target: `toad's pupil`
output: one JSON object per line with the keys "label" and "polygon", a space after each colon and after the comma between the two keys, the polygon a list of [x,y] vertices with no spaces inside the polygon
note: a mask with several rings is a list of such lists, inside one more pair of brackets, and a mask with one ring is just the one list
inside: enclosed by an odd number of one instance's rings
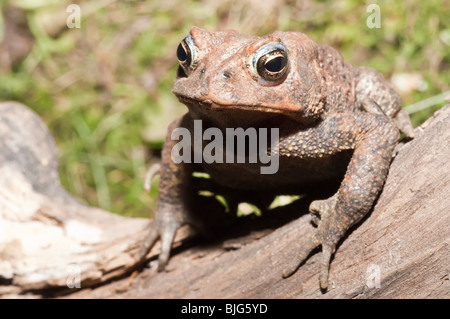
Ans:
{"label": "toad's pupil", "polygon": [[183,62],[187,60],[187,53],[182,43],[180,43],[177,49],[177,57],[180,62]]}
{"label": "toad's pupil", "polygon": [[272,72],[277,72],[281,71],[284,67],[286,63],[284,62],[286,62],[283,56],[279,56],[279,57],[274,58],[267,62],[264,66],[267,71]]}

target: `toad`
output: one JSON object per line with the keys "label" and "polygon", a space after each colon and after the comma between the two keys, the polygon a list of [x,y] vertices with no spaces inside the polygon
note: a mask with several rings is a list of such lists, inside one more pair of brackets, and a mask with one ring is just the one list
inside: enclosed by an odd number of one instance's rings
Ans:
{"label": "toad", "polygon": [[[194,27],[179,45],[177,51],[179,65],[172,91],[189,111],[171,124],[162,153],[161,164],[150,168],[146,178],[147,186],[155,173],[160,173],[158,202],[152,227],[139,252],[139,258],[143,258],[157,241],[161,239],[161,250],[158,261],[158,270],[163,270],[167,264],[175,232],[186,223],[204,231],[210,226],[205,221],[213,215],[207,204],[203,205],[197,192],[207,185],[215,192],[222,194],[232,211],[241,202],[251,202],[265,206],[276,196],[284,194],[303,194],[332,180],[339,180],[337,191],[330,198],[314,200],[309,207],[316,228],[308,243],[294,256],[300,265],[316,247],[321,247],[319,284],[322,289],[327,289],[330,260],[338,243],[350,228],[361,220],[370,210],[386,179],[393,153],[402,132],[411,139],[414,134],[409,117],[401,107],[400,97],[382,75],[369,68],[352,66],[332,47],[316,43],[304,34],[297,32],[278,32],[262,37],[241,34],[235,31],[211,32]],[[225,154],[232,153],[234,157],[249,158],[248,153],[244,156],[226,143],[211,153],[224,155],[222,161],[191,160],[179,161],[174,156],[177,143],[173,133],[179,128],[191,133],[192,148],[183,152],[190,151],[197,160],[207,148],[206,140],[196,144],[194,127],[201,120],[201,133],[206,134],[209,128],[223,133],[232,128],[277,130],[278,135],[275,144],[268,143],[266,155],[277,156],[279,166],[275,172],[263,175],[260,161],[226,161]],[[209,174],[209,179],[195,177],[194,171]],[[298,267],[285,270],[282,277],[287,277],[296,271]]]}

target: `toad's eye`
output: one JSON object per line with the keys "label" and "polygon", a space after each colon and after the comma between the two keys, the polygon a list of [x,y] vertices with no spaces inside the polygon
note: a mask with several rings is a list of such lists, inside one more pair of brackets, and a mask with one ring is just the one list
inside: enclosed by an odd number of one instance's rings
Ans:
{"label": "toad's eye", "polygon": [[257,74],[265,80],[270,81],[275,81],[279,80],[286,74],[288,63],[288,58],[287,51],[285,47],[282,43],[277,42],[273,42],[266,45],[260,48],[256,53],[253,58],[253,67]]}
{"label": "toad's eye", "polygon": [[186,71],[192,64],[195,59],[195,49],[192,38],[188,35],[181,41],[177,49],[177,57],[180,64],[184,69]]}

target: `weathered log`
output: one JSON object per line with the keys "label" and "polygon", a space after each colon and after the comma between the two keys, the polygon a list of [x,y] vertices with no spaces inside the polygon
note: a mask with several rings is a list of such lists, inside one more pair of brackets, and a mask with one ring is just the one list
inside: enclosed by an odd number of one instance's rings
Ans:
{"label": "weathered log", "polygon": [[58,175],[57,153],[54,142],[46,127],[36,114],[21,104],[13,102],[0,103],[0,295],[21,294],[32,291],[38,295],[49,288],[60,288],[77,285],[78,278],[86,286],[102,282],[110,278],[130,271],[136,264],[133,255],[140,239],[139,232],[146,228],[148,220],[126,218],[84,205],[78,202],[61,187]]}
{"label": "weathered log", "polygon": [[[48,296],[49,289],[66,288],[62,290],[53,290],[53,296],[64,294],[69,297],[98,298],[369,298],[450,298],[450,112],[450,105],[443,108],[417,130],[415,139],[402,146],[393,161],[385,186],[369,216],[352,230],[338,248],[331,265],[329,290],[323,293],[318,286],[318,254],[314,255],[290,278],[282,280],[281,275],[287,264],[292,263],[297,249],[313,230],[307,210],[307,203],[300,200],[284,210],[281,208],[266,218],[246,218],[230,231],[227,237],[208,242],[199,240],[192,244],[185,240],[187,232],[179,232],[177,242],[179,248],[175,249],[166,272],[156,273],[156,258],[159,247],[155,247],[148,256],[150,267],[128,276],[136,267],[136,261],[133,257],[149,223],[145,220],[120,217],[79,203],[61,188],[57,175],[56,153],[53,141],[41,121],[25,107],[16,103],[2,103],[0,110],[0,296],[19,296],[27,292],[37,296]],[[67,282],[72,283],[75,270],[80,270],[81,289],[67,289]]]}

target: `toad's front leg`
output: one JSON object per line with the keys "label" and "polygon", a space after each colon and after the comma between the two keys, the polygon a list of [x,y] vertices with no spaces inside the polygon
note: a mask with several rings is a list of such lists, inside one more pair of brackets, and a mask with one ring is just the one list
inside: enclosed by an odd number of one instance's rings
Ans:
{"label": "toad's front leg", "polygon": [[[172,243],[176,232],[178,228],[185,224],[193,224],[187,208],[186,202],[189,196],[189,186],[192,176],[192,165],[188,163],[182,163],[178,164],[174,163],[171,155],[173,147],[178,141],[171,139],[172,132],[177,128],[183,125],[187,120],[186,116],[174,121],[169,127],[167,136],[162,153],[162,161],[159,169],[160,179],[158,202],[154,218],[150,232],[142,244],[137,257],[139,260],[143,259],[159,238],[161,241],[161,251],[158,261],[158,271],[163,270],[168,261]],[[149,172],[152,175],[157,172],[150,169]],[[146,182],[147,185],[152,176],[148,176]]]}
{"label": "toad's front leg", "polygon": [[[391,120],[383,116],[365,113],[330,115],[316,127],[305,132],[300,132],[296,137],[304,147],[313,148],[308,156],[325,156],[339,152],[346,149],[355,149],[347,168],[346,174],[336,194],[327,200],[315,201],[310,204],[310,212],[319,216],[318,227],[307,245],[301,248],[296,257],[295,266],[284,272],[283,277],[289,276],[295,272],[301,262],[305,260],[315,247],[322,246],[321,267],[319,280],[322,289],[326,289],[328,285],[328,275],[330,259],[335,250],[337,244],[343,237],[349,228],[361,220],[369,211],[372,206],[386,179],[394,148],[398,142],[399,136],[398,130]],[[283,154],[283,147],[290,145],[294,141],[280,142],[280,154]]]}

